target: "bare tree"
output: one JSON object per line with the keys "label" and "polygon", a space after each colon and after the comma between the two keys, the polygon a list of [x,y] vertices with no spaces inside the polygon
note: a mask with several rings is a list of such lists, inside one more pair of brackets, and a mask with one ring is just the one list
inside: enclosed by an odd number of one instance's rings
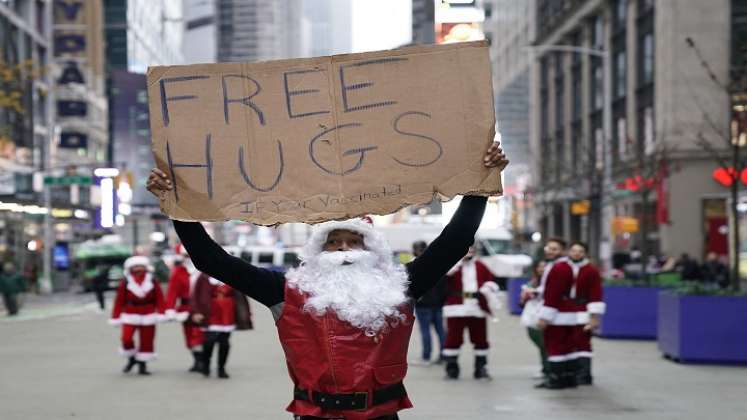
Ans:
{"label": "bare tree", "polygon": [[740,222],[738,212],[738,203],[742,173],[747,167],[747,159],[742,155],[741,150],[744,145],[739,136],[744,136],[747,125],[747,74],[741,69],[731,68],[728,82],[721,82],[710,65],[704,58],[693,38],[687,37],[684,42],[692,49],[705,73],[719,91],[723,92],[730,102],[731,116],[731,126],[726,129],[717,123],[700,105],[697,97],[695,101],[702,114],[705,124],[715,136],[716,142],[710,141],[702,131],[698,132],[696,136],[696,144],[711,157],[714,162],[728,174],[730,182],[730,210],[733,217],[732,248],[733,256],[732,261],[731,286],[734,291],[740,290],[740,260],[739,256],[740,242]]}

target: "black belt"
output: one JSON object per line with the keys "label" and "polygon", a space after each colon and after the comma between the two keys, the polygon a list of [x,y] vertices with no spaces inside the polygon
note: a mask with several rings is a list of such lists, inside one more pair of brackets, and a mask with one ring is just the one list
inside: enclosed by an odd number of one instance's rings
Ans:
{"label": "black belt", "polygon": [[128,305],[133,306],[146,306],[153,305],[156,303],[154,302],[129,302]]}
{"label": "black belt", "polygon": [[190,299],[188,298],[180,298],[180,304],[183,305],[189,305],[190,303]]}
{"label": "black belt", "polygon": [[[330,394],[314,391],[311,392],[311,399],[309,399],[309,391],[298,388],[294,388],[294,399],[313,403],[323,409],[342,410],[364,410],[368,408],[369,392],[361,392],[337,394]],[[373,391],[371,406],[379,405],[402,397],[407,395],[405,388],[402,382]]]}
{"label": "black belt", "polygon": [[478,298],[480,294],[479,292],[453,292],[452,291],[451,296],[466,298]]}

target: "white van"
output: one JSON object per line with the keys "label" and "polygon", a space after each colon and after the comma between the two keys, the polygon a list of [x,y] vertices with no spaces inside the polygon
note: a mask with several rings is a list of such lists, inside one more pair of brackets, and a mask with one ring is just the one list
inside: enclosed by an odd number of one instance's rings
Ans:
{"label": "white van", "polygon": [[478,230],[475,243],[480,260],[488,267],[494,276],[500,279],[519,277],[526,275],[530,269],[532,262],[531,256],[525,254],[514,248],[513,238],[510,232],[506,229],[494,229]]}
{"label": "white van", "polygon": [[258,267],[269,268],[280,270],[286,270],[289,268],[298,266],[299,262],[298,255],[300,249],[294,248],[282,248],[259,246],[252,246],[241,248],[233,246],[229,246],[225,249],[233,255],[238,256],[248,262]]}

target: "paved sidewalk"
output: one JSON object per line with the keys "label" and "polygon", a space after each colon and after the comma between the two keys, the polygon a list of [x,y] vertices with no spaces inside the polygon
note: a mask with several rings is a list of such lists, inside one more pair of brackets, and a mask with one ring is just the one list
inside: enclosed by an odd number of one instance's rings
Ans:
{"label": "paved sidewalk", "polygon": [[[106,325],[108,314],[96,313],[93,295],[53,300],[52,308],[84,307],[75,313],[0,322],[0,420],[64,419],[149,420],[177,419],[182,420],[231,419],[288,420],[292,417],[283,411],[291,396],[291,385],[269,311],[253,302],[256,330],[233,334],[229,365],[230,381],[186,373],[191,358],[184,348],[179,324],[167,324],[158,326],[156,350],[161,358],[150,364],[153,377],[120,374],[124,360],[116,355],[119,330]],[[402,420],[449,419],[472,420],[496,419],[525,420],[541,419],[566,420],[590,419],[670,420],[747,420],[747,368],[681,365],[662,359],[654,342],[596,340],[596,386],[564,391],[533,390],[531,377],[538,369],[537,356],[517,318],[504,316],[500,323],[490,323],[491,353],[489,367],[495,379],[491,382],[478,382],[467,376],[456,382],[445,382],[441,366],[411,367],[405,382],[416,408],[401,413]],[[472,368],[471,351],[466,351],[461,357],[462,368],[468,375]],[[414,360],[419,350],[419,335],[415,330],[410,352]],[[44,306],[29,302],[28,313],[33,314]]]}

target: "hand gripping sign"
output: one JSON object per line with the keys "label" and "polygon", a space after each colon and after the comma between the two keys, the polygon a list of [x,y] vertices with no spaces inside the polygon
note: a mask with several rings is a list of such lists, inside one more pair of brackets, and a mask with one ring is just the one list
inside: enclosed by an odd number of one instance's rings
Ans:
{"label": "hand gripping sign", "polygon": [[486,195],[501,194],[500,168],[484,168],[481,160],[495,134],[495,116],[487,42],[474,42],[437,46],[413,47],[380,52],[252,63],[207,64],[148,68],[148,89],[153,150],[158,168],[170,175],[175,187],[160,202],[165,215],[181,220],[217,221],[235,219],[266,225],[288,222],[317,222],[361,215],[390,213],[406,205],[428,203],[435,197],[446,200],[463,193]]}

